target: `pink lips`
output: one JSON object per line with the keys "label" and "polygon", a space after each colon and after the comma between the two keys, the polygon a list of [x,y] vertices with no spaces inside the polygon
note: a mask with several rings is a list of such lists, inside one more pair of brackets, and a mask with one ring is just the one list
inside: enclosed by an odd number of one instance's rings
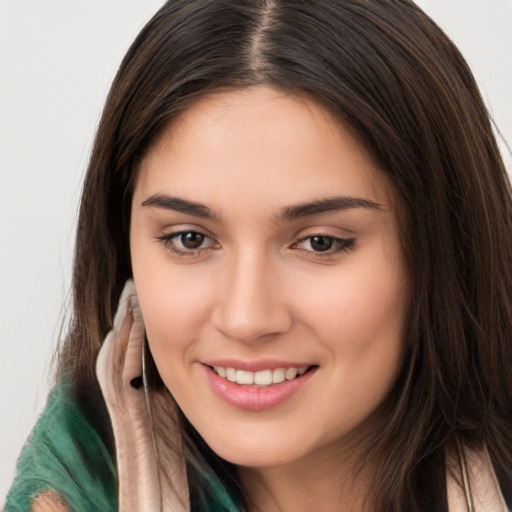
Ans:
{"label": "pink lips", "polygon": [[[299,392],[316,372],[317,366],[311,368],[301,376],[288,381],[266,387],[258,387],[246,386],[231,382],[221,377],[210,367],[210,362],[203,365],[209,383],[216,395],[228,404],[239,409],[243,409],[249,411],[261,411],[273,408],[281,404]],[[272,365],[268,366],[262,366],[263,363],[256,365],[236,365],[240,369],[245,369],[249,371],[258,371],[262,369],[272,369]],[[218,364],[222,361],[215,361],[216,366],[235,366],[232,364]],[[293,365],[284,365],[281,361],[279,365],[274,367],[298,367]]]}

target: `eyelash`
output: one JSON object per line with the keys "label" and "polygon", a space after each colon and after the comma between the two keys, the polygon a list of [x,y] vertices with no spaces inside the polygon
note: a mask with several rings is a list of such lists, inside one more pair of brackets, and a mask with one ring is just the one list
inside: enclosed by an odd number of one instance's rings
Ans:
{"label": "eyelash", "polygon": [[167,234],[156,237],[164,246],[168,250],[179,257],[185,258],[190,257],[197,257],[201,255],[201,252],[208,248],[186,249],[180,249],[175,246],[175,240],[178,239],[184,235],[190,234],[194,234],[199,235],[207,239],[212,240],[209,236],[202,232],[197,230],[188,230],[184,231],[181,231],[174,233]]}
{"label": "eyelash", "polygon": [[[311,257],[328,257],[343,252],[349,252],[353,247],[355,242],[355,238],[342,238],[322,233],[316,233],[304,237],[295,242],[291,247],[306,253]],[[200,235],[204,238],[200,245],[207,239],[212,240],[209,236],[202,232],[197,230],[188,230],[169,234],[161,235],[156,237],[164,246],[168,250],[179,257],[186,258],[201,256],[202,251],[211,248],[209,247],[190,249],[180,249],[176,247],[175,240],[185,235],[190,234]],[[297,246],[309,240],[310,242],[315,238],[323,238],[327,239],[331,242],[332,247],[324,251],[318,251],[298,248]]]}
{"label": "eyelash", "polygon": [[314,233],[316,234],[309,235],[302,238],[297,242],[293,244],[292,248],[293,247],[298,246],[297,245],[309,240],[311,242],[315,238],[323,238],[327,239],[332,243],[332,247],[325,251],[318,251],[303,249],[301,250],[316,256],[314,257],[331,256],[337,254],[341,252],[346,252],[350,251],[353,247],[355,242],[355,238],[342,238],[323,233]]}

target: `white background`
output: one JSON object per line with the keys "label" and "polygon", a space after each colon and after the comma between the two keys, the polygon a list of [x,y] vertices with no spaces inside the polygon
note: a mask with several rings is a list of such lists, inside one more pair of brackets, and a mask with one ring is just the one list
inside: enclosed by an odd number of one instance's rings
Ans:
{"label": "white background", "polygon": [[[163,2],[159,0],[0,0],[0,504],[2,504],[13,476],[16,458],[44,403],[47,394],[52,356],[68,298],[75,223],[81,183],[88,158],[95,129],[108,88],[123,55],[138,31]],[[419,4],[441,25],[458,45],[471,65],[498,126],[508,143],[512,145],[512,0],[418,0]],[[505,155],[510,169],[510,155]]]}

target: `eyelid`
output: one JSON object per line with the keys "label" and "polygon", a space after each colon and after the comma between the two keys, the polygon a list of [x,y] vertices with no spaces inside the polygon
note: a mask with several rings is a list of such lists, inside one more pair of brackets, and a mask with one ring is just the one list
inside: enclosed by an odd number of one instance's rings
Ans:
{"label": "eyelid", "polygon": [[[177,229],[157,235],[154,238],[158,241],[170,252],[179,257],[197,257],[202,255],[206,251],[219,246],[215,239],[206,233],[205,230],[195,227],[185,228],[187,227],[181,227]],[[208,247],[200,247],[193,249],[181,248],[176,246],[173,242],[181,235],[187,234],[188,233],[196,233],[208,239],[212,242]]]}
{"label": "eyelid", "polygon": [[[326,257],[348,251],[352,249],[356,241],[355,237],[343,237],[323,232],[315,232],[300,237],[297,241],[292,244],[292,248],[302,251],[312,257]],[[334,242],[334,247],[324,251],[317,251],[296,247],[300,244],[316,237],[322,237],[330,239]]]}
{"label": "eyelid", "polygon": [[[198,257],[209,251],[220,247],[220,244],[202,228],[195,226],[173,226],[170,230],[153,237],[163,245],[165,249],[179,257]],[[300,251],[308,257],[317,258],[327,258],[334,255],[351,250],[355,242],[355,237],[346,237],[337,235],[323,230],[309,232],[301,236],[297,235],[296,240],[289,247],[294,250]],[[180,236],[189,233],[195,233],[201,235],[204,239],[197,248],[192,248],[180,247],[176,241]],[[320,237],[328,239],[332,241],[332,245],[329,249],[323,250],[308,249],[300,246],[307,241],[316,237]],[[206,247],[201,247],[206,240],[210,241]]]}

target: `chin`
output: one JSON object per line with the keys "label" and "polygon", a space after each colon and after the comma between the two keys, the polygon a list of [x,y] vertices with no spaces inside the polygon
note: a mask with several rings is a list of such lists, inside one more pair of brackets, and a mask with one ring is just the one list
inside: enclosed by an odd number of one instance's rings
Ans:
{"label": "chin", "polygon": [[245,451],[241,449],[237,449],[236,451],[230,450],[213,451],[220,457],[228,462],[237,466],[260,468],[277,467],[292,462],[293,458],[289,459],[278,454],[272,453],[268,450],[263,450]]}
{"label": "chin", "polygon": [[[297,450],[295,445],[286,446],[285,440],[274,435],[269,437],[256,439],[252,437],[239,438],[235,440],[231,439],[205,439],[205,441],[215,454],[226,461],[238,466],[251,467],[273,467],[291,463],[305,456],[303,444],[301,450]],[[251,438],[250,442],[246,441]]]}

